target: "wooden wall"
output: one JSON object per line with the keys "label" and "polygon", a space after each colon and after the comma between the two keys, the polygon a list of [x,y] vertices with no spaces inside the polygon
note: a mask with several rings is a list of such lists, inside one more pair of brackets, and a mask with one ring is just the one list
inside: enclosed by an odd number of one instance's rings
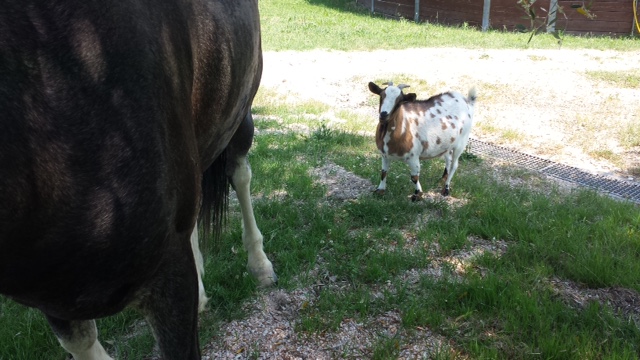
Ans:
{"label": "wooden wall", "polygon": [[[591,21],[571,7],[571,5],[582,5],[583,1],[574,0],[558,0],[559,5],[563,7],[568,19],[568,22],[561,14],[558,19],[558,29],[566,28],[567,33],[576,34],[592,33],[598,35],[630,35],[634,24],[633,7],[632,0],[594,0],[591,12],[597,16]],[[589,1],[584,1],[587,5]]]}
{"label": "wooden wall", "polygon": [[[588,4],[589,0],[558,0],[558,5],[563,7],[568,19],[559,14],[556,26],[557,30],[565,30],[571,34],[587,34],[620,36],[632,34],[633,18],[632,0],[594,0],[591,10],[596,16],[592,21],[576,11],[571,5],[581,6],[583,3]],[[419,20],[450,25],[459,25],[465,23],[471,26],[481,27],[484,0],[420,0],[419,11]],[[530,20],[521,18],[525,15],[523,8],[517,4],[517,0],[491,0],[490,21],[490,27],[494,29],[514,30],[518,24],[530,28]],[[374,12],[390,17],[414,20],[415,12],[415,0],[373,0]],[[549,10],[550,0],[539,0],[535,4],[537,16],[544,17],[548,14],[540,8]],[[356,2],[370,10],[372,0],[356,0]]]}

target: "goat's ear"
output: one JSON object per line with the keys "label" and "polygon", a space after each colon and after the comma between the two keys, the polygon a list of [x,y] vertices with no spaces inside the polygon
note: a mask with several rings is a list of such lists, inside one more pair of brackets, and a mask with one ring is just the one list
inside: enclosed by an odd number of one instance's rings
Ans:
{"label": "goat's ear", "polygon": [[375,94],[380,95],[380,94],[382,91],[382,90],[379,86],[372,82],[369,82],[368,86],[370,91]]}
{"label": "goat's ear", "polygon": [[417,96],[416,93],[409,93],[404,95],[404,101],[412,102],[416,100]]}

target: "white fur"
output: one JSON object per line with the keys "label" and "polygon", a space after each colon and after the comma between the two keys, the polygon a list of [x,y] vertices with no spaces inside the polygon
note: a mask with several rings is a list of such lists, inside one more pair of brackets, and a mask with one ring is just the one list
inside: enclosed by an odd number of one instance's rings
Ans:
{"label": "white fur", "polygon": [[[383,145],[381,151],[383,173],[388,175],[390,160],[401,160],[408,164],[412,177],[418,178],[420,171],[420,160],[440,157],[444,158],[448,175],[446,179],[443,194],[448,194],[450,182],[458,166],[458,159],[466,147],[473,123],[473,116],[476,94],[475,89],[471,89],[467,98],[457,92],[450,92],[444,93],[434,98],[435,102],[415,102],[420,106],[419,110],[408,111],[409,107],[404,107],[389,114],[389,126],[383,138]],[[409,151],[401,153],[391,153],[390,149],[396,148],[392,142],[396,140],[390,134],[395,132],[403,137],[412,136],[412,145]],[[385,98],[381,107],[382,113],[390,97],[395,100],[400,94],[397,87],[390,86],[385,89]],[[377,191],[383,192],[386,188],[386,176],[381,179]],[[420,182],[416,180],[415,187],[415,194],[423,193]]]}
{"label": "white fur", "polygon": [[197,272],[199,292],[199,300],[198,309],[200,313],[205,310],[209,299],[206,295],[202,279],[204,275],[204,262],[202,254],[199,248],[198,227],[197,222],[191,236],[191,245]]}
{"label": "white fur", "polygon": [[75,321],[71,323],[71,329],[72,333],[69,338],[58,337],[58,340],[62,347],[72,355],[75,360],[113,360],[108,354],[97,339],[97,329],[94,320],[89,320],[85,321]]}
{"label": "white fur", "polygon": [[264,252],[263,247],[263,236],[257,226],[253,211],[250,193],[251,169],[245,157],[239,159],[232,180],[239,202],[241,209],[242,216],[243,236],[242,234],[244,248],[248,253],[248,261],[247,266],[250,272],[258,281],[260,286],[265,287],[274,284],[277,280],[272,264]]}
{"label": "white fur", "polygon": [[394,107],[397,99],[401,93],[401,89],[395,86],[388,86],[385,90],[386,95],[380,107],[380,111],[381,113],[385,112],[390,114]]}

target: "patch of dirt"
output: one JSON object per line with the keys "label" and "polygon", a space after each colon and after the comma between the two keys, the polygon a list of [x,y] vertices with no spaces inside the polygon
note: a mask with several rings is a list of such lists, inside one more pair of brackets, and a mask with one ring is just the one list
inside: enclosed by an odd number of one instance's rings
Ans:
{"label": "patch of dirt", "polygon": [[591,289],[577,283],[552,277],[549,282],[556,294],[566,303],[570,306],[581,309],[586,308],[590,302],[597,302],[603,305],[609,306],[619,316],[625,319],[631,319],[640,329],[640,294],[634,290],[617,287]]}
{"label": "patch of dirt", "polygon": [[334,163],[328,162],[320,168],[314,168],[309,173],[316,178],[316,183],[327,186],[327,190],[326,197],[342,200],[356,199],[362,195],[372,192],[373,186],[370,181],[366,180],[346,170],[342,167]]}
{"label": "patch of dirt", "polygon": [[230,322],[221,328],[222,340],[205,346],[205,359],[322,359],[349,358],[362,359],[371,358],[373,346],[381,339],[411,339],[398,343],[400,355],[398,359],[413,359],[417,356],[427,356],[443,348],[447,342],[427,329],[419,329],[409,334],[402,328],[400,314],[394,311],[385,313],[362,322],[354,319],[344,319],[336,332],[327,332],[310,336],[295,330],[299,312],[308,306],[314,297],[312,290],[307,288],[288,292],[276,290],[260,294],[259,298],[246,305],[249,314],[246,319]]}
{"label": "patch of dirt", "polygon": [[[612,133],[613,125],[638,123],[640,115],[640,89],[618,88],[605,82],[589,79],[587,71],[625,71],[635,69],[640,61],[640,52],[624,52],[592,50],[477,50],[450,48],[421,48],[417,49],[345,52],[317,50],[304,52],[265,52],[264,57],[264,70],[261,86],[277,92],[291,101],[311,100],[326,103],[334,110],[347,109],[370,116],[372,135],[376,125],[376,106],[371,103],[372,96],[367,87],[367,82],[379,79],[393,80],[403,76],[427,83],[434,93],[418,93],[418,98],[426,98],[439,92],[455,90],[465,93],[473,86],[477,87],[479,97],[472,136],[484,141],[493,142],[527,153],[572,166],[597,174],[628,178],[635,176],[632,166],[637,165],[637,149],[625,150],[616,142]],[[609,161],[605,155],[595,159],[592,154],[611,152],[619,161]],[[518,134],[512,139],[500,138],[500,131],[508,131]],[[480,131],[481,123],[490,124],[499,131]],[[600,121],[596,124],[591,124],[584,120],[596,116]],[[593,151],[585,152],[585,146]],[[596,126],[601,130],[589,129]]]}

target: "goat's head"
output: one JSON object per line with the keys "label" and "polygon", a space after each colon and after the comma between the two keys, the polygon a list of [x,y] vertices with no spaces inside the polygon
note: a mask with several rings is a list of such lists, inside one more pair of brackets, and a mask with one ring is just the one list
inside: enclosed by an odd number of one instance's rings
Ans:
{"label": "goat's head", "polygon": [[387,83],[387,87],[383,89],[373,82],[369,82],[368,86],[371,92],[380,96],[379,111],[379,120],[385,123],[388,119],[390,114],[395,110],[397,106],[403,102],[412,101],[416,101],[416,93],[403,94],[402,89],[410,87],[409,85],[401,84],[394,86],[392,81]]}

